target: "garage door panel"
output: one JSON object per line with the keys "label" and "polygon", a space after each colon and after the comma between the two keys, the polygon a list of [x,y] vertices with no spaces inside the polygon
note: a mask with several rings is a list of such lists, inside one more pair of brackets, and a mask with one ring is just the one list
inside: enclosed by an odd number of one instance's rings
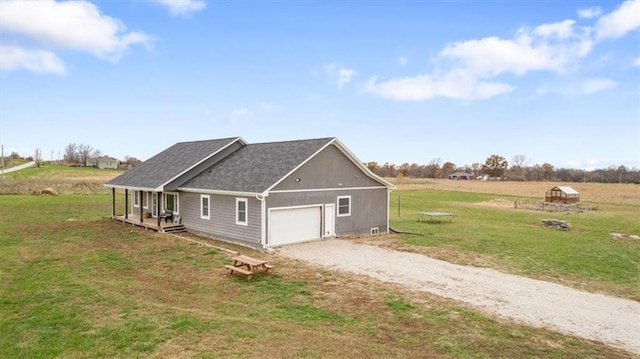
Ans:
{"label": "garage door panel", "polygon": [[295,243],[317,239],[321,238],[321,206],[274,210],[270,211],[270,221],[269,225],[270,239],[270,245],[275,246]]}

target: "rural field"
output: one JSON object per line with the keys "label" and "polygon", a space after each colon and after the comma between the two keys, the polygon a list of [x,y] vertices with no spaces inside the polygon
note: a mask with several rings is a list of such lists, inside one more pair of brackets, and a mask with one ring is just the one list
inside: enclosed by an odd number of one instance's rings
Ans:
{"label": "rural field", "polygon": [[[509,358],[633,358],[637,355],[598,343],[494,318],[462,304],[360,276],[348,276],[293,260],[207,239],[199,239],[215,247],[202,245],[109,220],[111,198],[100,185],[120,172],[47,167],[4,178],[1,193],[20,193],[0,195],[0,342],[0,358],[92,357],[211,358],[337,358],[350,357]],[[627,236],[615,239],[609,233],[640,234],[638,189],[621,185],[573,185],[596,210],[572,214],[555,214],[512,208],[514,200],[539,200],[553,183],[488,183],[456,181],[411,181],[405,180],[391,195],[391,227],[406,234],[350,239],[429,255],[456,263],[486,267],[640,301],[640,242]],[[222,247],[265,259],[276,266],[274,274],[247,279],[228,275],[222,266],[232,261]],[[418,223],[416,211],[456,212],[453,223]],[[572,223],[570,232],[542,228],[540,219],[554,216]],[[32,195],[45,187],[55,188],[59,196]]]}

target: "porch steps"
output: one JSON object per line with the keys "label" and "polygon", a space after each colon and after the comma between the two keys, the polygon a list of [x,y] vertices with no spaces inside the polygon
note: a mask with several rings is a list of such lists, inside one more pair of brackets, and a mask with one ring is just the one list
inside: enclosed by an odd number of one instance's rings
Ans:
{"label": "porch steps", "polygon": [[163,228],[162,232],[163,231],[165,233],[179,233],[188,232],[183,224],[178,224],[180,225],[174,225],[170,227]]}

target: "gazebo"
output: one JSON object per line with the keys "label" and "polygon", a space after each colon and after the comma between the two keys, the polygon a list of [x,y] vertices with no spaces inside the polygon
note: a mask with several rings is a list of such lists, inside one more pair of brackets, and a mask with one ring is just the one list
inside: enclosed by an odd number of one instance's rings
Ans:
{"label": "gazebo", "polygon": [[580,202],[580,195],[578,191],[569,186],[556,186],[545,192],[545,202],[552,203],[558,203],[569,204],[576,203]]}

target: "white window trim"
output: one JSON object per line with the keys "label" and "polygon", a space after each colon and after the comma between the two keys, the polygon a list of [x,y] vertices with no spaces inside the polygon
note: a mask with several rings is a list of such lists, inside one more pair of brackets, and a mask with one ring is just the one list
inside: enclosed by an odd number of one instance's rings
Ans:
{"label": "white window trim", "polygon": [[174,214],[179,214],[179,193],[177,192],[166,192],[164,196],[163,197],[164,199],[163,208],[165,212],[167,209],[167,196],[170,195],[175,196],[174,206],[175,208],[173,211]]}
{"label": "white window trim", "polygon": [[[351,196],[349,195],[347,196],[338,196],[337,199],[336,203],[337,213],[337,217],[343,217],[350,216],[351,214]],[[349,200],[348,213],[341,214],[340,211],[340,200],[346,198]]]}
{"label": "white window trim", "polygon": [[146,192],[143,192],[143,207],[144,209],[148,209],[149,205],[149,201],[148,194],[150,193]]}
{"label": "white window trim", "polygon": [[139,197],[139,191],[135,190],[133,192],[132,190],[133,196],[133,207],[139,207],[139,200],[138,195]]}
{"label": "white window trim", "polygon": [[[200,218],[203,219],[210,219],[211,211],[211,202],[210,195],[201,194],[200,197]],[[206,216],[204,215],[203,214],[203,199],[206,198],[208,203],[208,211]]]}
{"label": "white window trim", "polygon": [[[241,225],[247,226],[248,224],[248,199],[244,198],[236,198],[236,224]],[[239,217],[239,203],[242,202],[245,204],[245,220],[240,222]]]}

